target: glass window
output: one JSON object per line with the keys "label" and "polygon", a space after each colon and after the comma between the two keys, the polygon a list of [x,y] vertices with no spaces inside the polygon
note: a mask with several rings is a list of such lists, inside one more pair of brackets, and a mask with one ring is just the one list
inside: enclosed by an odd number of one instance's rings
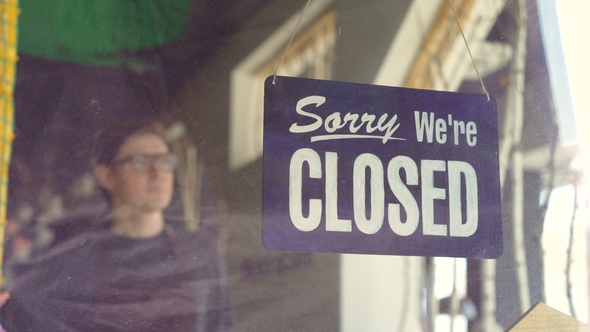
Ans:
{"label": "glass window", "polygon": [[[4,233],[0,325],[7,331],[344,331],[492,331],[509,329],[538,301],[582,323],[590,323],[588,244],[588,133],[581,124],[588,123],[583,87],[588,74],[587,53],[580,38],[583,5],[562,0],[427,0],[201,1],[197,0],[27,1],[7,0],[0,5],[2,74],[0,192]],[[497,104],[499,178],[502,200],[503,255],[497,259],[346,254],[337,252],[273,251],[263,247],[263,166],[274,167],[273,158],[264,158],[264,79],[274,75],[398,87],[491,95]],[[284,203],[284,218],[289,218],[288,203]]]}

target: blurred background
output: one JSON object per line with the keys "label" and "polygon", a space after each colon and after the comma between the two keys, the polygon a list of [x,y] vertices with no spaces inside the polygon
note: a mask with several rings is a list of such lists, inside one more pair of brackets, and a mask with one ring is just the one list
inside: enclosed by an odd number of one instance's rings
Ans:
{"label": "blurred background", "polygon": [[[453,0],[455,16],[448,0],[312,0],[302,16],[307,1],[266,0],[218,1],[194,0],[29,0],[18,3],[3,1],[3,15],[19,6],[17,45],[3,37],[4,64],[11,59],[6,50],[11,44],[18,53],[15,78],[4,83],[14,86],[14,138],[9,170],[5,259],[22,261],[41,253],[63,233],[76,233],[87,216],[100,215],[105,209],[92,174],[92,146],[95,136],[108,125],[152,116],[167,130],[167,139],[181,160],[173,203],[166,214],[184,220],[188,228],[208,231],[225,257],[239,331],[493,331],[509,329],[528,308],[541,301],[583,322],[590,323],[588,175],[590,136],[589,102],[584,89],[589,70],[590,49],[582,37],[590,29],[584,16],[590,4],[565,0]],[[504,245],[504,255],[496,260],[277,252],[266,251],[261,242],[261,187],[264,79],[274,73],[284,53],[278,75],[427,89],[481,93],[480,75],[488,91],[498,101]],[[457,24],[459,20],[479,72],[474,67]],[[301,22],[286,55],[285,49],[299,18]]]}

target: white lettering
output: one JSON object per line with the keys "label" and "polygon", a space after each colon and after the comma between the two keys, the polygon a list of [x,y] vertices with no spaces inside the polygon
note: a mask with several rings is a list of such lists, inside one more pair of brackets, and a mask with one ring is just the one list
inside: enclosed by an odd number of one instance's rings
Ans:
{"label": "white lettering", "polygon": [[[449,196],[449,215],[450,235],[457,237],[468,237],[474,234],[477,229],[478,223],[478,202],[477,179],[475,171],[471,165],[465,162],[459,161],[448,161],[448,168]],[[465,176],[466,198],[466,222],[462,224],[461,205],[461,174]]]}
{"label": "white lettering", "polygon": [[[381,229],[384,219],[384,173],[382,164],[379,158],[372,154],[366,153],[358,156],[354,162],[353,177],[353,195],[354,217],[355,223],[361,232],[368,234],[374,234]],[[366,209],[366,170],[368,167],[370,171],[370,209]],[[366,212],[370,210],[370,218],[367,218]]]}
{"label": "white lettering", "polygon": [[[390,229],[399,236],[408,236],[414,234],[422,221],[422,234],[429,236],[469,237],[476,233],[478,226],[478,187],[476,171],[469,163],[462,161],[422,160],[419,169],[415,161],[406,156],[396,156],[389,161],[386,175],[381,159],[375,155],[368,153],[361,154],[355,159],[352,171],[352,205],[353,219],[339,218],[339,192],[347,188],[339,188],[339,179],[338,154],[334,152],[325,152],[325,164],[323,168],[319,154],[308,148],[303,148],[296,151],[291,158],[289,176],[289,212],[292,223],[299,231],[308,232],[317,229],[323,217],[325,217],[325,230],[332,232],[352,232],[353,221],[361,233],[373,235],[382,229],[386,213]],[[325,174],[325,202],[321,199],[311,199],[304,201],[303,184],[305,175],[311,179],[321,179],[323,170]],[[435,216],[447,209],[435,210],[435,200],[445,200],[448,193],[448,223],[435,223]],[[448,188],[435,187],[436,172],[447,172]],[[396,199],[386,206],[385,195],[385,174],[392,194]],[[421,199],[421,208],[408,186],[420,185]],[[309,174],[303,175],[305,162],[309,167]],[[309,212],[305,215],[304,205],[309,207]],[[403,169],[405,177],[401,174]],[[403,217],[402,206],[405,213]]]}
{"label": "white lettering", "polygon": [[[431,113],[422,112],[422,117],[420,120],[420,112],[415,111],[415,124],[417,140],[419,142],[423,142],[424,132],[426,132],[427,142],[432,144],[433,135],[434,113],[430,112]],[[428,118],[428,114],[430,114],[430,118]]]}
{"label": "white lettering", "polygon": [[367,133],[371,133],[378,129],[376,128],[378,127],[371,127],[372,124],[376,117],[374,115],[366,113],[364,113],[361,118],[361,121],[366,124],[366,131]]}
{"label": "white lettering", "polygon": [[349,130],[351,133],[355,133],[362,127],[362,123],[357,127],[354,126],[360,115],[356,114],[347,113],[344,118],[344,120],[345,124],[349,122],[350,122],[349,129]]}
{"label": "white lettering", "polygon": [[423,232],[426,235],[430,235],[447,236],[447,225],[435,224],[434,215],[434,199],[445,199],[446,193],[444,189],[434,187],[434,171],[445,171],[445,162],[440,160],[422,160],[421,165],[421,173],[422,183],[421,187],[422,195],[422,210]]}
{"label": "white lettering", "polygon": [[[323,125],[325,130],[330,134],[324,135],[314,135],[310,137],[311,142],[329,140],[352,139],[381,139],[383,144],[390,140],[404,140],[406,139],[393,137],[393,135],[400,125],[397,121],[397,115],[393,115],[388,121],[389,114],[385,113],[381,115],[375,126],[372,126],[376,119],[376,115],[365,112],[361,115],[357,114],[348,113],[342,118],[340,112],[333,112],[324,118],[316,114],[303,110],[304,107],[310,105],[316,105],[317,108],[326,102],[326,98],[322,96],[309,96],[298,100],[296,107],[296,113],[315,120],[313,123],[305,125],[294,123],[290,126],[289,131],[293,133],[310,133],[320,129]],[[344,129],[348,125],[348,133],[335,133],[339,130]],[[366,134],[357,133],[364,125]],[[370,135],[378,130],[383,135]],[[360,124],[356,125],[360,117]]]}
{"label": "white lettering", "polygon": [[475,136],[477,133],[477,129],[476,124],[472,121],[471,121],[467,123],[466,130],[466,136],[467,144],[470,146],[475,146],[477,142],[477,137]]}
{"label": "white lettering", "polygon": [[325,128],[327,132],[332,133],[339,129],[340,129],[345,126],[345,123],[342,123],[341,119],[340,114],[339,112],[334,112],[326,118],[325,124]]}
{"label": "white lettering", "polygon": [[404,208],[406,212],[406,221],[402,223],[400,208],[400,204],[388,204],[388,219],[390,227],[393,232],[401,236],[407,236],[413,234],[418,227],[419,219],[419,211],[417,203],[411,193],[401,180],[399,172],[402,167],[405,171],[406,177],[406,183],[409,185],[417,185],[419,181],[418,172],[416,164],[411,158],[404,156],[398,156],[390,160],[388,167],[387,175],[390,187],[395,196]]}
{"label": "white lettering", "polygon": [[326,181],[325,185],[326,203],[326,230],[329,231],[350,232],[352,229],[351,220],[343,219],[339,219],[338,214],[338,157],[336,153],[332,152],[326,152],[325,156],[326,158]]}
{"label": "white lettering", "polygon": [[453,123],[454,131],[454,143],[455,145],[459,145],[459,135],[461,134],[465,134],[465,126],[463,121],[459,121],[455,120]]}
{"label": "white lettering", "polygon": [[397,114],[393,115],[391,119],[385,125],[384,123],[387,119],[387,114],[383,114],[379,119],[378,121],[377,128],[381,131],[385,131],[384,140],[383,138],[383,143],[385,143],[386,139],[390,138],[397,129],[398,129],[400,125],[398,122],[398,124],[394,126],[397,120]]}
{"label": "white lettering", "polygon": [[302,231],[307,232],[316,229],[319,225],[322,213],[322,202],[318,199],[310,199],[309,204],[309,213],[308,217],[303,217],[302,204],[302,187],[303,177],[302,173],[303,163],[307,162],[309,166],[309,178],[321,179],[322,175],[321,162],[319,155],[312,149],[304,148],[296,151],[291,158],[289,177],[289,209],[291,221],[296,228]]}
{"label": "white lettering", "polygon": [[303,111],[303,107],[314,104],[318,107],[325,103],[326,98],[322,96],[310,96],[303,98],[297,102],[296,109],[297,114],[312,118],[316,120],[314,123],[307,125],[303,125],[301,126],[294,122],[289,129],[290,132],[295,133],[303,133],[312,131],[316,130],[321,127],[322,123],[322,118],[315,114]]}
{"label": "white lettering", "polygon": [[444,120],[442,119],[437,119],[436,122],[436,139],[439,144],[443,144],[445,143],[447,138],[446,131],[446,125]]}

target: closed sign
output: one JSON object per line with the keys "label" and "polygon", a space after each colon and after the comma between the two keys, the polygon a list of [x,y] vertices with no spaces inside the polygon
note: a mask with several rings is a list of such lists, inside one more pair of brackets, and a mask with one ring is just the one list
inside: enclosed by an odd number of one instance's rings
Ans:
{"label": "closed sign", "polygon": [[497,112],[495,103],[482,95],[420,90],[285,77],[278,77],[273,85],[271,76],[265,83],[263,173],[263,242],[268,249],[294,251],[401,255],[496,258],[502,254],[501,208],[499,177]]}

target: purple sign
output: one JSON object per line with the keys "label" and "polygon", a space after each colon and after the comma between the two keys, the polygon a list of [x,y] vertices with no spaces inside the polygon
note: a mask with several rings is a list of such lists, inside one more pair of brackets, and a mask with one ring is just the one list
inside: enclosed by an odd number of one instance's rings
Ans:
{"label": "purple sign", "polygon": [[486,258],[498,258],[503,252],[499,170],[497,113],[495,101],[488,101],[484,95],[421,90],[286,77],[277,77],[275,84],[270,76],[265,83],[263,175],[263,241],[266,248],[274,250],[316,252]]}

